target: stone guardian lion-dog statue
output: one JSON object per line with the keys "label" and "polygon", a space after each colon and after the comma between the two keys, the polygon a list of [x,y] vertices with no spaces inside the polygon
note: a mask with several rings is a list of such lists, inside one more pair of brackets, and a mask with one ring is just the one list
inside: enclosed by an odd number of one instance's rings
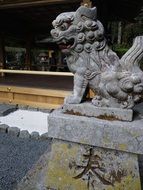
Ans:
{"label": "stone guardian lion-dog statue", "polygon": [[133,45],[121,59],[111,50],[107,44],[104,34],[104,28],[101,22],[97,18],[97,11],[96,7],[92,8],[88,8],[84,6],[80,6],[76,12],[66,12],[59,15],[53,22],[54,29],[51,32],[52,38],[53,36],[55,42],[57,42],[62,50],[62,52],[66,54],[66,58],[68,66],[70,71],[74,73],[74,85],[73,94],[65,99],[65,103],[70,104],[78,104],[82,101],[87,85],[95,93],[95,97],[91,100],[93,104],[98,107],[105,107],[124,108],[129,109],[133,107],[134,105],[140,101],[143,90],[143,73],[139,66],[140,63],[143,57],[143,36],[139,36],[134,39]]}

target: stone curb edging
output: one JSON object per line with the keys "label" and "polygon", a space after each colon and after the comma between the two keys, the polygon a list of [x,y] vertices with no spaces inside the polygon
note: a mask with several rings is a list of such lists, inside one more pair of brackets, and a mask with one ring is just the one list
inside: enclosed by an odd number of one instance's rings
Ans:
{"label": "stone curb edging", "polygon": [[50,109],[49,107],[49,109],[47,108],[48,109],[44,108],[33,107],[26,105],[28,106],[24,105],[26,106],[22,105],[17,105],[17,109],[21,110],[34,111],[40,111],[44,113],[49,113],[53,112],[54,109]]}
{"label": "stone curb edging", "polygon": [[[5,124],[0,124],[0,133],[8,133],[10,135],[24,139],[29,139],[27,138],[36,139],[34,140],[42,139],[44,140],[49,138],[48,136],[48,132],[41,135],[40,136],[39,132],[33,131],[31,134],[27,131],[29,130],[21,130],[20,128],[16,127],[11,127]],[[27,106],[16,105],[15,108],[20,110],[36,111],[40,111],[46,113],[50,113],[54,110],[52,109],[46,109],[34,108],[27,105]]]}
{"label": "stone curb edging", "polygon": [[40,136],[39,132],[33,131],[31,134],[27,131],[29,130],[20,130],[20,128],[16,127],[9,127],[8,125],[4,124],[0,124],[0,133],[6,133],[12,136],[17,137],[24,139],[28,139],[29,138],[37,140],[41,139],[42,140],[49,139],[48,134],[48,132],[41,135]]}

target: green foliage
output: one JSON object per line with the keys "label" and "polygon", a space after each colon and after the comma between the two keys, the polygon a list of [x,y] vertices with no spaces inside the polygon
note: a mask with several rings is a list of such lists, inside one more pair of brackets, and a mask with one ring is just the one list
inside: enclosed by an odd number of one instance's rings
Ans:
{"label": "green foliage", "polygon": [[120,58],[127,52],[129,48],[124,45],[115,45],[113,49],[117,54]]}

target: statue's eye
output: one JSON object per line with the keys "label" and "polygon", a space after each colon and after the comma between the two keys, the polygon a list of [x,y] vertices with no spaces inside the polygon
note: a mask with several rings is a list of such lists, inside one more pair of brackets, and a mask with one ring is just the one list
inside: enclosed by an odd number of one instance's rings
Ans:
{"label": "statue's eye", "polygon": [[67,23],[63,23],[60,27],[61,30],[63,31],[67,30],[68,26],[68,24]]}

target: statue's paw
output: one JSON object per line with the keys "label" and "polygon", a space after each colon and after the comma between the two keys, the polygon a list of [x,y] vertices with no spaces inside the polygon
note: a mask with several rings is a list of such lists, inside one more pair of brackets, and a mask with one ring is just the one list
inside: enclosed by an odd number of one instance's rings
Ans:
{"label": "statue's paw", "polygon": [[64,103],[67,104],[79,104],[81,102],[81,98],[79,97],[73,96],[69,96],[65,98]]}
{"label": "statue's paw", "polygon": [[108,107],[109,105],[109,100],[101,97],[102,96],[96,96],[92,99],[92,103],[94,106],[101,107]]}
{"label": "statue's paw", "polygon": [[101,100],[93,99],[92,98],[92,103],[94,106],[101,107],[102,105],[102,104]]}

